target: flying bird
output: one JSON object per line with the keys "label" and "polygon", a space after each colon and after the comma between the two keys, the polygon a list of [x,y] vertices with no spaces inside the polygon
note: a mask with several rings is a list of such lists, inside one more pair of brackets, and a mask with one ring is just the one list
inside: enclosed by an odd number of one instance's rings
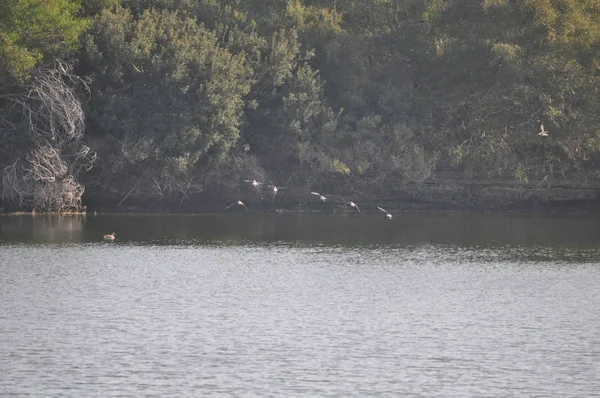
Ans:
{"label": "flying bird", "polygon": [[232,206],[235,205],[239,205],[244,207],[249,210],[245,204],[240,200],[239,200],[235,202],[226,207],[225,210],[226,210]]}
{"label": "flying bird", "polygon": [[107,241],[114,241],[116,239],[116,235],[114,232],[110,234],[105,234],[103,237],[104,240]]}
{"label": "flying bird", "polygon": [[548,131],[544,129],[544,125],[542,123],[540,126],[540,133],[539,131],[538,135],[544,137],[548,136],[549,131]]}
{"label": "flying bird", "polygon": [[274,185],[266,185],[272,189],[273,195],[276,195],[279,191],[280,190],[285,189],[285,187],[278,187]]}
{"label": "flying bird", "polygon": [[319,196],[319,199],[323,202],[324,202],[328,199],[326,197],[317,192],[311,192],[311,194],[318,196]]}
{"label": "flying bird", "polygon": [[352,207],[356,208],[356,209],[360,214],[361,212],[359,208],[356,203],[355,203],[351,201],[346,203]]}
{"label": "flying bird", "polygon": [[278,188],[277,186],[273,185],[266,185],[270,188],[271,188],[272,193],[272,197],[271,201],[273,202],[276,195],[278,194],[279,190],[280,190],[285,188]]}
{"label": "flying bird", "polygon": [[260,182],[259,182],[255,180],[243,180],[246,182],[251,183],[253,187],[257,188],[264,183]]}
{"label": "flying bird", "polygon": [[385,213],[386,213],[386,217],[391,220],[393,216],[389,212],[384,209],[380,207],[377,207],[379,210]]}

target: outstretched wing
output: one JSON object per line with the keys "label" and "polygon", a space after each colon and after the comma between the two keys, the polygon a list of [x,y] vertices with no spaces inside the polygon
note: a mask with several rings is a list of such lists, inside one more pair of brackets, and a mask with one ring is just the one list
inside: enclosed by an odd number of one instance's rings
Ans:
{"label": "outstretched wing", "polygon": [[321,196],[321,194],[317,192],[312,192],[310,193],[317,196]]}
{"label": "outstretched wing", "polygon": [[384,209],[380,207],[376,207],[381,211],[386,213],[390,213]]}
{"label": "outstretched wing", "polygon": [[239,205],[244,207],[249,210],[247,206],[242,202],[241,201],[237,201],[233,203],[232,203],[228,206],[225,208],[225,210],[235,205]]}

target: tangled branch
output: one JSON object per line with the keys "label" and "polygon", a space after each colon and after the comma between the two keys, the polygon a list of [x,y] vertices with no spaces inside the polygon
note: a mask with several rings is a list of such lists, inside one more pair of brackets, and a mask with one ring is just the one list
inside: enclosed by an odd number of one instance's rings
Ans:
{"label": "tangled branch", "polygon": [[85,124],[84,112],[73,87],[74,83],[80,83],[87,89],[89,82],[72,74],[72,66],[56,60],[53,64],[42,67],[35,71],[31,82],[26,93],[7,99],[20,107],[28,127],[28,137],[31,150],[4,170],[2,178],[2,199],[17,208],[45,211],[80,211],[84,187],[76,180],[80,172],[91,170],[97,155],[82,143]]}

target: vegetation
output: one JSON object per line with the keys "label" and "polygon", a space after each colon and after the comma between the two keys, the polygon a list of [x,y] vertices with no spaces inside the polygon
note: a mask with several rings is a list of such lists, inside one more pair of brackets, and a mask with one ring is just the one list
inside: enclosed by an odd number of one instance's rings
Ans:
{"label": "vegetation", "polygon": [[[418,184],[443,171],[458,171],[469,179],[551,184],[560,180],[592,181],[599,178],[600,144],[599,114],[600,66],[600,4],[592,0],[96,0],[5,0],[0,6],[0,160],[3,202],[14,210],[73,211],[80,209],[85,186],[87,199],[118,204],[127,199],[184,205],[192,200],[231,199],[254,193],[245,178],[284,185],[287,198],[298,198],[311,190],[382,197],[392,195],[408,183]],[[542,123],[550,133],[548,137],[537,136]]]}

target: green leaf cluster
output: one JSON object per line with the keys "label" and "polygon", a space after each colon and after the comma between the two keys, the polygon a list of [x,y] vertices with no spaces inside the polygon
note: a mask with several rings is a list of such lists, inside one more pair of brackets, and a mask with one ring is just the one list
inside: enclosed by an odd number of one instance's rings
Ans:
{"label": "green leaf cluster", "polygon": [[44,61],[53,58],[62,58],[67,56],[78,47],[78,38],[87,25],[87,21],[76,15],[80,7],[80,0],[4,0],[0,6],[0,76],[3,80],[7,79],[21,80],[25,78],[30,71]]}
{"label": "green leaf cluster", "polygon": [[[400,189],[407,181],[423,181],[436,171],[457,170],[476,178],[528,181],[599,178],[599,164],[600,10],[597,0],[94,0],[83,4],[67,0],[6,0],[0,7],[0,75],[4,81],[23,79],[44,60],[73,54],[79,75],[91,78],[90,93],[81,91],[86,108],[87,138],[101,160],[88,181],[100,191],[123,195],[135,187],[134,196],[184,198],[187,190],[240,189],[235,181],[254,177],[279,181],[291,175],[338,190],[385,193]],[[551,134],[545,138],[537,136],[542,123]]]}

